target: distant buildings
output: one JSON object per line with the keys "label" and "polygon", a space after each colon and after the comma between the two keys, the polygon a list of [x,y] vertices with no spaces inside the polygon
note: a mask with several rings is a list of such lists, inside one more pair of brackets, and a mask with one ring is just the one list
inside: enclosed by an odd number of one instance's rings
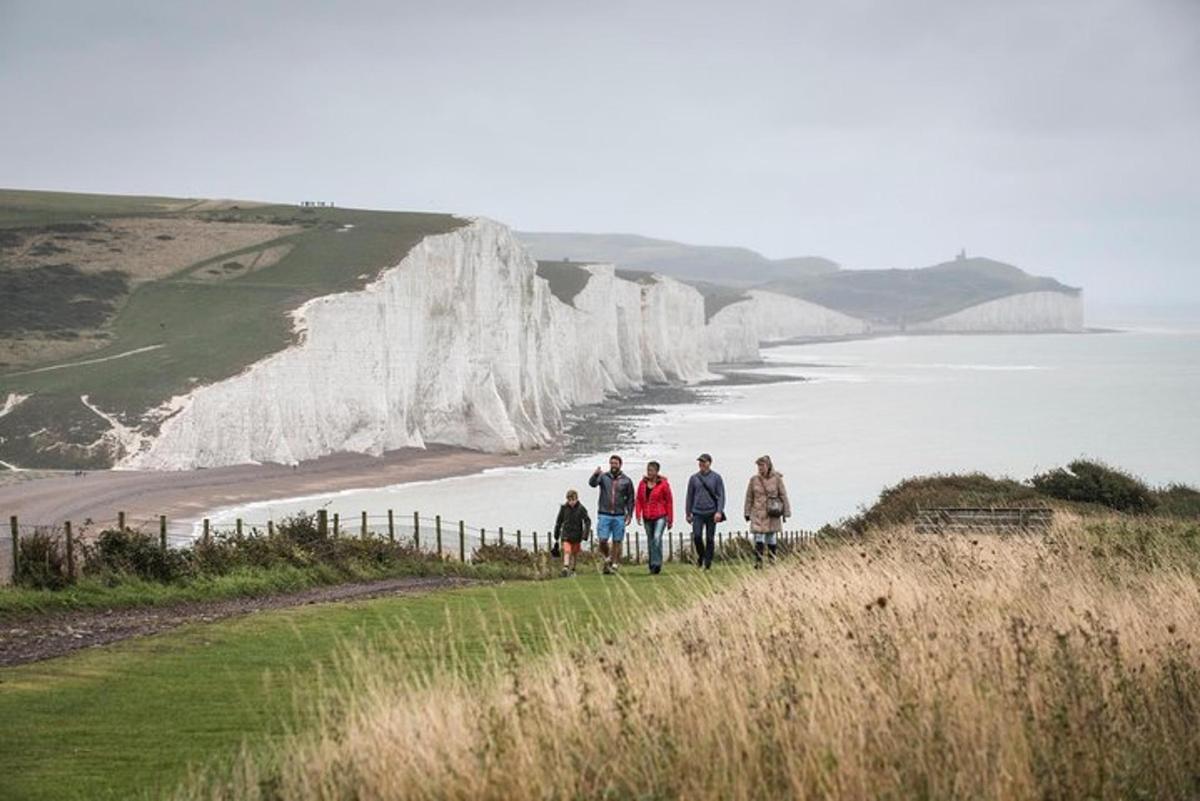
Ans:
{"label": "distant buildings", "polygon": [[332,201],[309,201],[301,201],[299,205],[306,208],[332,208],[336,206]]}

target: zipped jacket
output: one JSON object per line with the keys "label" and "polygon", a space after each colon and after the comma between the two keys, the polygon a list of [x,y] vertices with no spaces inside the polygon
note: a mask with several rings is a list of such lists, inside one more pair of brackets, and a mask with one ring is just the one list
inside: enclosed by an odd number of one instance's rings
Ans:
{"label": "zipped jacket", "polygon": [[673,495],[669,482],[665,476],[659,475],[657,482],[653,487],[649,486],[645,478],[641,480],[637,489],[635,509],[638,521],[666,518],[668,529],[673,525]]}
{"label": "zipped jacket", "polygon": [[589,479],[589,486],[599,488],[599,498],[597,508],[597,514],[620,516],[628,518],[633,515],[635,503],[635,491],[633,483],[625,473],[619,471],[615,476],[610,470],[597,475],[593,474]]}
{"label": "zipped jacket", "polygon": [[587,511],[582,503],[576,503],[573,508],[569,503],[563,503],[560,508],[556,521],[554,531],[555,538],[572,543],[579,543],[586,537],[591,527],[591,522]]}

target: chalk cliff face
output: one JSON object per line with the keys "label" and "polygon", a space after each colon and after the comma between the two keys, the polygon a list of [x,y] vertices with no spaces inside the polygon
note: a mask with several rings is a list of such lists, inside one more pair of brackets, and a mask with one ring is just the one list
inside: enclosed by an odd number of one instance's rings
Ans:
{"label": "chalk cliff face", "polygon": [[759,357],[758,344],[794,338],[862,334],[870,329],[866,322],[801,299],[768,291],[750,290],[746,299],[721,308],[709,321],[706,332],[706,349],[711,362],[753,361]]}
{"label": "chalk cliff face", "polygon": [[[541,447],[558,435],[566,409],[655,383],[693,382],[708,377],[709,362],[757,361],[759,343],[796,337],[859,334],[870,330],[865,322],[806,301],[773,292],[750,290],[745,299],[722,308],[705,324],[704,298],[698,290],[669,278],[647,274],[628,280],[607,264],[586,265],[587,283],[567,302],[560,300],[508,228],[484,218],[447,233],[428,237],[364,289],[312,299],[293,313],[297,343],[228,379],[199,388],[148,413],[141,427],[112,426],[122,467],[183,469],[253,462],[291,463],[343,451],[374,453],[435,442],[497,452]],[[1079,330],[1083,323],[1080,297],[1039,291],[982,304],[920,326],[930,331]],[[0,413],[11,411],[22,399],[9,395]]]}
{"label": "chalk cliff face", "polygon": [[946,332],[1013,332],[1024,333],[1057,331],[1076,332],[1083,330],[1083,306],[1082,293],[1070,293],[1050,291],[1040,291],[1013,295],[976,305],[937,319],[908,326],[909,331]]}
{"label": "chalk cliff face", "polygon": [[649,382],[686,382],[707,376],[703,345],[678,333],[703,328],[703,300],[698,291],[659,276],[643,283],[620,280],[611,265],[589,266],[592,276],[571,307],[555,299],[530,258],[504,226],[481,218],[451,233],[425,238],[398,264],[361,291],[326,296],[308,302],[294,313],[299,343],[256,364],[235,377],[198,389],[167,404],[172,413],[157,432],[121,461],[125,467],[177,469],[264,461],[290,463],[340,451],[372,453],[435,442],[493,451],[512,451],[546,445],[561,427],[563,411],[575,405],[600,401],[607,393],[635,389]]}

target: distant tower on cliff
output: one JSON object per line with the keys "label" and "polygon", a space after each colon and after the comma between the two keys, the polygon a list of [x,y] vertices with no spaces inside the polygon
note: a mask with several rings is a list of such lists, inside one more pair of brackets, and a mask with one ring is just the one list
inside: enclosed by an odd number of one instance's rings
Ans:
{"label": "distant tower on cliff", "polygon": [[967,257],[966,254],[965,248],[962,248],[956,256],[956,261],[960,262],[965,261]]}

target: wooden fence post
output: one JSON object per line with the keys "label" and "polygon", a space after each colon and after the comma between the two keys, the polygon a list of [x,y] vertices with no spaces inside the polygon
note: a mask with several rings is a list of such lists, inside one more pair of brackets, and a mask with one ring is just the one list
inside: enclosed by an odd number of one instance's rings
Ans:
{"label": "wooden fence post", "polygon": [[498,528],[498,542],[500,546],[504,546],[504,530],[502,526]]}
{"label": "wooden fence post", "polygon": [[118,511],[118,530],[124,531],[126,527],[126,515],[124,511]]}
{"label": "wooden fence post", "polygon": [[395,534],[394,515],[392,509],[387,509],[388,523],[388,531],[389,539],[393,544],[395,541]]}
{"label": "wooden fence post", "polygon": [[19,524],[18,517],[14,515],[10,517],[10,524],[12,547],[12,580],[15,585],[18,579],[19,573],[20,554],[19,545]]}
{"label": "wooden fence post", "polygon": [[535,529],[533,532],[533,549],[534,553],[539,552],[539,542],[538,533]]}
{"label": "wooden fence post", "polygon": [[668,553],[666,561],[673,561],[673,534],[669,531],[665,533],[668,549]]}
{"label": "wooden fence post", "polygon": [[435,515],[435,523],[436,545],[438,557],[440,560],[443,550],[442,523],[441,514]]}
{"label": "wooden fence post", "polygon": [[522,550],[522,533],[521,529],[517,529],[516,536],[516,546],[518,550]]}
{"label": "wooden fence post", "polygon": [[159,520],[159,526],[160,546],[161,550],[165,552],[167,549],[167,517],[164,515],[160,515]]}
{"label": "wooden fence post", "polygon": [[466,561],[466,552],[465,523],[461,519],[459,522],[459,548],[460,562],[465,563]]}
{"label": "wooden fence post", "polygon": [[634,535],[635,549],[635,564],[641,564],[641,544],[639,532],[635,529]]}
{"label": "wooden fence post", "polygon": [[480,528],[480,546],[481,548],[486,545],[486,541],[485,530],[484,528]]}
{"label": "wooden fence post", "polygon": [[202,542],[205,547],[209,546],[210,532],[210,520],[204,517],[203,521]]}
{"label": "wooden fence post", "polygon": [[361,512],[361,538],[366,540],[368,533],[368,526],[367,513],[365,510]]}
{"label": "wooden fence post", "polygon": [[413,518],[414,531],[413,536],[414,549],[420,552],[420,523],[419,512],[414,511]]}
{"label": "wooden fence post", "polygon": [[[239,538],[243,535],[243,518],[236,518],[236,533]],[[335,516],[335,530],[336,528],[336,514]]]}
{"label": "wooden fence post", "polygon": [[[328,533],[328,512],[324,509],[319,509],[317,515],[317,525],[320,536],[325,537]],[[206,533],[207,531],[207,524],[206,526]]]}
{"label": "wooden fence post", "polygon": [[272,519],[267,520],[267,529],[269,538],[274,536],[274,524]]}
{"label": "wooden fence post", "polygon": [[340,528],[340,516],[338,512],[333,513],[333,537],[336,538],[339,536]]}
{"label": "wooden fence post", "polygon": [[66,554],[66,563],[68,578],[69,581],[73,581],[75,576],[74,561],[74,546],[72,526],[71,521],[65,521],[64,526]]}

